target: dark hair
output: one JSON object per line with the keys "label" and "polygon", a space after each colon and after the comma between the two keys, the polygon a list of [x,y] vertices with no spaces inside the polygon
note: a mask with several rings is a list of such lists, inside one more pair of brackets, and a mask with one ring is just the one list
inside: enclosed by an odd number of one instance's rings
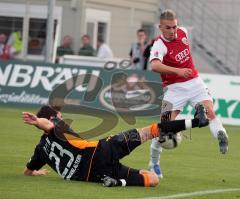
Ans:
{"label": "dark hair", "polygon": [[105,42],[102,36],[98,36],[98,40],[97,38],[98,42],[103,43]]}
{"label": "dark hair", "polygon": [[85,34],[81,37],[84,38],[84,37],[89,39],[90,41],[90,36],[86,34]]}
{"label": "dark hair", "polygon": [[137,32],[137,33],[142,32],[144,32],[146,35],[146,31],[145,30],[141,28],[142,29],[138,29]]}
{"label": "dark hair", "polygon": [[43,106],[39,109],[39,110],[36,115],[38,116],[36,117],[50,119],[51,117],[55,117],[57,115],[58,111],[54,109],[54,108],[47,105]]}

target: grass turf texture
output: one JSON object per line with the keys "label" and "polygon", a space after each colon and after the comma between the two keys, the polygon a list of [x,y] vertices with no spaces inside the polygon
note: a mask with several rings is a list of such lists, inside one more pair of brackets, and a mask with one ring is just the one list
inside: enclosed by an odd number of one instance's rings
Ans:
{"label": "grass turf texture", "polygon": [[[173,150],[165,150],[161,159],[161,165],[164,175],[163,179],[158,186],[154,188],[130,187],[104,188],[101,184],[66,181],[62,179],[53,171],[49,167],[45,167],[51,171],[48,176],[30,177],[26,177],[22,175],[23,168],[28,160],[31,156],[41,134],[39,130],[33,127],[24,124],[21,119],[21,112],[26,110],[21,109],[5,108],[0,108],[0,123],[1,127],[0,134],[0,198],[3,199],[39,199],[90,198],[112,198],[116,199],[121,198],[139,198],[158,197],[182,193],[209,190],[235,188],[240,188],[240,160],[239,155],[240,127],[226,126],[230,139],[229,153],[226,155],[220,155],[217,140],[212,137],[208,128],[198,129],[192,130],[192,141],[185,139],[177,149]],[[122,160],[123,163],[134,168],[143,168],[147,169],[149,158],[149,149],[150,141],[139,147],[129,156]],[[101,120],[79,115],[64,115],[74,120],[73,125],[74,129],[79,130],[85,130],[94,125],[98,124]],[[153,122],[153,119],[144,119],[140,118],[134,126],[127,125],[125,122],[121,121],[114,130],[101,136],[102,137],[135,127],[143,127]],[[218,193],[201,196],[189,197],[190,198],[240,198],[240,192],[231,192],[229,193]],[[35,113],[36,109],[27,109]]]}

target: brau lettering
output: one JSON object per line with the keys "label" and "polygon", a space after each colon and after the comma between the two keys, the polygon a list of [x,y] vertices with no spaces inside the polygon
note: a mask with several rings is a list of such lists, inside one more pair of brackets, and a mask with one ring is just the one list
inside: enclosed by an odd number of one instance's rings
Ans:
{"label": "brau lettering", "polygon": [[[89,73],[96,76],[99,76],[100,72],[100,70],[92,70],[72,68],[61,67],[63,68],[57,67],[57,68],[42,66],[36,66],[17,64],[9,64],[4,68],[6,69],[0,68],[0,85],[2,86],[15,87],[24,87],[28,86],[31,88],[35,88],[41,85],[46,91],[52,91],[55,86],[63,83],[67,80],[71,78],[76,75],[84,75]],[[75,88],[75,89],[80,92],[86,91],[87,88],[81,85]]]}

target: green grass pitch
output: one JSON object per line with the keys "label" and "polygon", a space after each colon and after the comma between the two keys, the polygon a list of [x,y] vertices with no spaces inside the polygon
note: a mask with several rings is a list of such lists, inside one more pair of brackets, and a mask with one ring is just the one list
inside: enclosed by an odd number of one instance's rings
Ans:
{"label": "green grass pitch", "polygon": [[[40,177],[27,177],[22,175],[23,168],[30,157],[34,148],[38,141],[41,134],[39,130],[33,127],[25,125],[21,119],[21,112],[25,109],[5,108],[0,108],[0,194],[0,199],[54,199],[87,198],[112,198],[116,199],[129,198],[168,198],[174,198],[172,195],[185,193],[197,192],[195,196],[191,196],[183,195],[181,198],[212,198],[217,199],[222,198],[227,199],[240,198],[240,127],[226,126],[230,139],[228,155],[223,155],[219,153],[217,140],[213,138],[208,128],[198,129],[192,130],[192,140],[184,139],[180,146],[173,150],[166,150],[162,153],[161,164],[164,176],[159,185],[154,188],[130,187],[104,188],[101,184],[65,181],[58,176],[52,169],[48,176]],[[123,159],[122,162],[134,168],[143,168],[147,169],[149,158],[149,149],[150,141],[139,147],[129,156]],[[79,115],[62,115],[74,119],[73,126],[75,130],[85,130],[97,124],[100,120]],[[147,125],[154,121],[153,118],[147,119],[140,118],[133,127],[121,121],[115,129],[108,133],[103,135],[102,137],[135,127],[142,127]],[[201,191],[209,191],[209,193],[201,195]],[[219,190],[224,192],[211,193],[215,190]],[[35,113],[36,109],[27,109]],[[175,197],[180,199],[180,194]]]}

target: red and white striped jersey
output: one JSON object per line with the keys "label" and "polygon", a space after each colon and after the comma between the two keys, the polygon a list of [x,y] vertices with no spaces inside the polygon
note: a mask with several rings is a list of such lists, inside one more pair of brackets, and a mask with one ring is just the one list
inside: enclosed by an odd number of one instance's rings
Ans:
{"label": "red and white striped jersey", "polygon": [[162,63],[168,66],[179,68],[189,68],[193,71],[191,76],[187,78],[181,77],[175,74],[161,74],[161,77],[163,82],[163,86],[165,86],[176,83],[180,82],[184,82],[194,78],[198,76],[198,72],[195,67],[192,58],[190,51],[190,46],[187,37],[187,33],[186,29],[182,28],[182,27],[177,29],[177,38],[172,41],[167,40],[161,35],[158,37],[156,39],[151,50],[150,57],[150,62],[155,59],[159,59]]}

